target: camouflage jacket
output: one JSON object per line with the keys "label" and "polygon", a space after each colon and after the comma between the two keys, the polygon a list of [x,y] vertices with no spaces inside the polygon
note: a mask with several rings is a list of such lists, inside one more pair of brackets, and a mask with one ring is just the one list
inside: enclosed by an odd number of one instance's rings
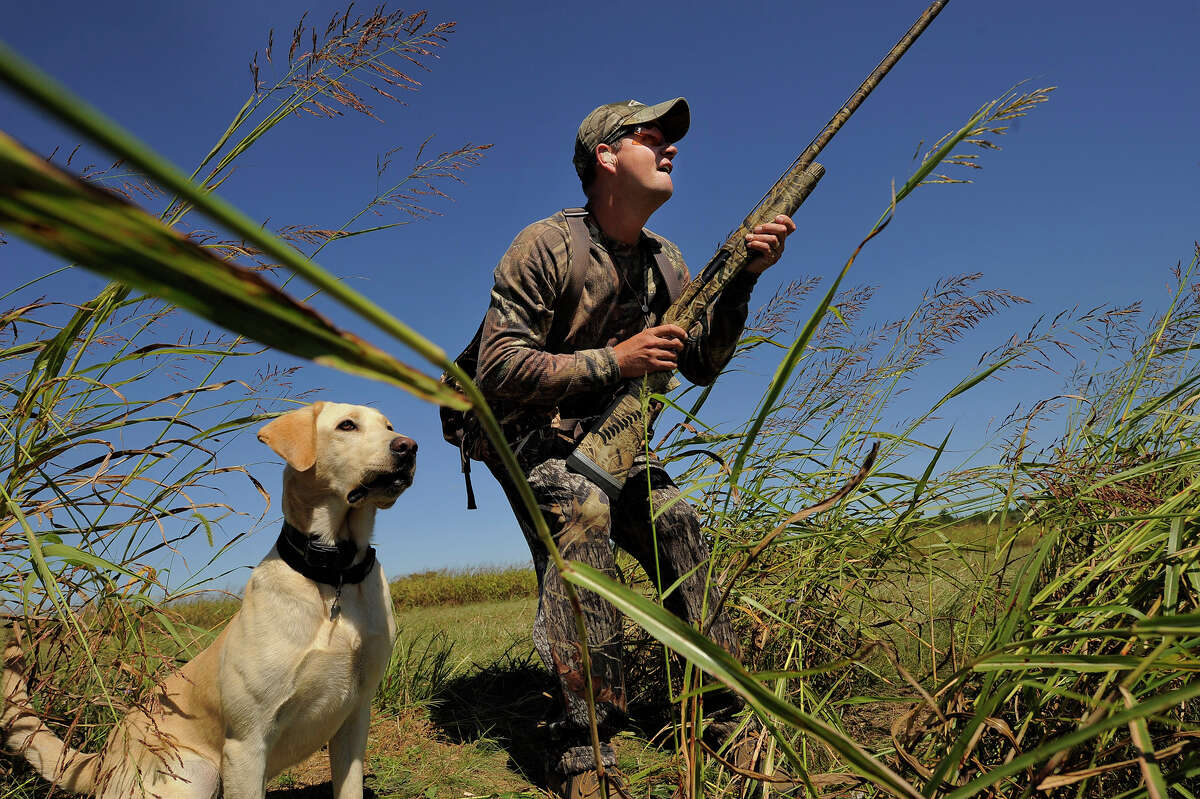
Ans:
{"label": "camouflage jacket", "polygon": [[[676,245],[644,229],[638,245],[628,245],[604,234],[589,215],[586,219],[590,234],[589,261],[581,297],[564,341],[549,341],[555,306],[568,278],[570,235],[562,212],[524,228],[517,236],[496,267],[490,304],[483,323],[476,380],[489,403],[494,403],[501,420],[527,430],[550,425],[557,411],[563,418],[580,419],[601,413],[622,381],[613,345],[657,323],[669,305],[668,291],[654,264],[654,253],[661,247],[680,276],[680,285],[686,285],[690,276]],[[710,385],[731,358],[746,319],[749,297],[757,276],[743,271],[733,280],[703,320],[692,329],[679,360],[680,371],[691,383]],[[643,297],[649,312],[642,313]]]}

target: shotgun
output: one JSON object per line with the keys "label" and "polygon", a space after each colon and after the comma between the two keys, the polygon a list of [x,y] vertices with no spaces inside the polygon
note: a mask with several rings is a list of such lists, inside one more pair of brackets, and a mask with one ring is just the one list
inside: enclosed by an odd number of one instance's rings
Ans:
{"label": "shotgun", "polygon": [[[757,253],[746,248],[745,237],[758,225],[772,221],[777,214],[792,216],[817,185],[825,170],[814,159],[911,45],[941,11],[949,0],[935,0],[917,20],[756,205],[740,226],[731,233],[698,276],[693,279],[667,310],[659,324],[675,324],[689,331],[728,284]],[[566,462],[569,469],[592,480],[614,501],[620,493],[637,455],[643,448],[662,404],[647,401],[652,394],[664,394],[672,387],[673,371],[660,371],[626,381],[613,401],[589,428]]]}

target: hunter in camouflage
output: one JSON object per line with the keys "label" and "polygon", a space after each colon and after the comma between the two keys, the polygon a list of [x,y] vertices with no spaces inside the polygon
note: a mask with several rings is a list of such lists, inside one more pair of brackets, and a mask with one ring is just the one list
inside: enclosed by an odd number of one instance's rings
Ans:
{"label": "hunter in camouflage", "polygon": [[[690,330],[658,323],[672,299],[654,258],[661,251],[683,286],[689,273],[675,244],[643,228],[650,215],[672,194],[672,160],[691,119],[686,101],[681,98],[650,106],[631,101],[598,107],[581,123],[573,160],[587,196],[588,262],[577,306],[567,326],[553,318],[571,268],[570,231],[562,213],[534,223],[520,232],[499,263],[482,330],[476,379],[489,402],[494,404],[563,557],[584,562],[615,577],[612,541],[635,556],[662,589],[683,580],[666,598],[667,607],[683,618],[699,624],[702,606],[714,607],[720,597],[715,589],[705,596],[705,562],[710,556],[698,516],[657,462],[641,460],[615,502],[585,477],[567,470],[565,461],[589,420],[602,412],[624,380],[659,371],[679,369],[688,380],[705,386],[713,381],[731,357],[745,321],[750,293],[760,272],[778,259],[793,223],[783,216],[753,232],[746,243],[763,256],[732,280],[707,314]],[[551,726],[556,746],[549,765],[568,799],[601,795],[589,738],[584,681],[572,614],[562,580],[529,523],[501,467],[489,464],[510,498],[531,549],[541,592],[533,639],[543,662],[560,683],[565,712]],[[609,740],[625,720],[626,695],[621,666],[621,620],[617,610],[594,594],[580,590],[592,660],[592,677],[606,769],[616,764]],[[727,694],[706,698],[706,711],[718,736],[731,730],[739,701]],[[711,624],[710,636],[737,657],[741,648],[724,613]]]}
{"label": "hunter in camouflage", "polygon": [[[667,240],[643,229],[637,244],[627,244],[604,234],[590,214],[585,219],[590,234],[589,259],[581,296],[563,341],[549,341],[556,301],[567,280],[570,236],[562,212],[526,227],[515,239],[495,270],[490,305],[485,319],[476,378],[489,401],[496,399],[503,419],[525,430],[549,427],[556,414],[565,419],[582,419],[599,414],[622,381],[614,346],[655,324],[671,302],[662,279],[653,266],[654,253],[661,249],[684,285],[689,273],[676,246]],[[749,297],[757,275],[742,273],[723,294],[706,321],[690,332],[678,358],[678,369],[694,384],[706,385],[712,382],[731,356],[746,317]]]}

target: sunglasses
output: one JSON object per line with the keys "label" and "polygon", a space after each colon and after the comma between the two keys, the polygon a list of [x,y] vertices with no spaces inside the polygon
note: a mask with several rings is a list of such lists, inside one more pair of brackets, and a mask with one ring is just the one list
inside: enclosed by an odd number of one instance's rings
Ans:
{"label": "sunglasses", "polygon": [[651,126],[638,125],[630,127],[622,128],[609,138],[612,142],[624,138],[631,138],[636,142],[651,149],[656,149],[670,145],[659,127]]}

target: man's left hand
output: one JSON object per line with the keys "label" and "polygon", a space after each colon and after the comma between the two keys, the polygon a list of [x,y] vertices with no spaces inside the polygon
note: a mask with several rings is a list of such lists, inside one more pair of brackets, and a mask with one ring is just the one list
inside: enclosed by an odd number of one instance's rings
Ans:
{"label": "man's left hand", "polygon": [[772,222],[759,225],[753,228],[753,232],[746,237],[747,249],[758,254],[746,264],[745,270],[754,274],[759,274],[777,262],[781,258],[787,236],[796,230],[796,226],[790,217],[781,214],[776,216]]}

